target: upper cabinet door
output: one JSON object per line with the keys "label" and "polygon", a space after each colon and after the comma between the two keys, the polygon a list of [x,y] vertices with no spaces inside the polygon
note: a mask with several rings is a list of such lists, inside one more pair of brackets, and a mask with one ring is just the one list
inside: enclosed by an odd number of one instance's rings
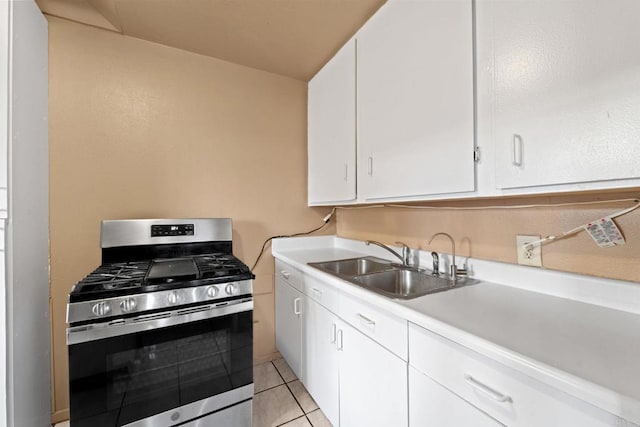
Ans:
{"label": "upper cabinet door", "polygon": [[357,34],[358,44],[358,190],[363,200],[401,198],[471,191],[475,189],[474,151],[473,31],[472,0],[427,1],[423,0],[389,0]]}
{"label": "upper cabinet door", "polygon": [[637,45],[640,40],[640,2],[636,0],[590,0],[568,1],[529,0],[523,1],[478,1],[478,42],[480,50],[487,52],[490,75],[493,133],[496,148],[496,184],[499,189],[610,180],[640,177],[640,50]]}
{"label": "upper cabinet door", "polygon": [[356,41],[351,40],[327,63],[309,83],[308,92],[308,205],[330,204],[336,202],[354,201],[356,197],[356,100],[355,96],[356,86]]}

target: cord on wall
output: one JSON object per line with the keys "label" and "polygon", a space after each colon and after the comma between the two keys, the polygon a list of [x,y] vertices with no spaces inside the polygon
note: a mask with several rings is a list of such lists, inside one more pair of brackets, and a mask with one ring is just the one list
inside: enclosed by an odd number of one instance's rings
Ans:
{"label": "cord on wall", "polygon": [[276,238],[288,238],[302,236],[311,234],[320,230],[324,228],[328,224],[335,213],[336,209],[335,206],[323,219],[324,223],[320,226],[309,231],[305,232],[296,233],[288,235],[282,235],[272,236],[268,238],[264,241],[260,252],[256,260],[251,269],[253,271],[258,264],[264,252],[266,247],[269,242]]}
{"label": "cord on wall", "polygon": [[555,207],[576,206],[617,203],[626,202],[634,202],[634,205],[630,207],[601,218],[597,220],[581,225],[570,230],[556,235],[550,235],[538,240],[527,243],[524,247],[529,250],[536,246],[559,240],[586,230],[600,247],[607,247],[624,244],[624,238],[613,221],[614,218],[627,214],[639,208],[640,208],[640,199],[634,198],[583,202],[575,202],[551,204],[542,204],[498,206],[457,207],[435,206],[419,206],[396,204],[385,204],[365,206],[343,207],[339,207],[336,209],[350,210],[383,208],[392,207],[410,209],[437,210],[465,210],[522,209],[546,207]]}
{"label": "cord on wall", "polygon": [[635,205],[596,220],[583,224],[568,231],[555,235],[550,235],[538,240],[527,243],[524,247],[530,249],[536,246],[559,240],[586,230],[600,247],[607,247],[614,246],[618,244],[624,244],[624,239],[612,219],[626,214],[640,208],[640,199],[632,199],[635,203]]}

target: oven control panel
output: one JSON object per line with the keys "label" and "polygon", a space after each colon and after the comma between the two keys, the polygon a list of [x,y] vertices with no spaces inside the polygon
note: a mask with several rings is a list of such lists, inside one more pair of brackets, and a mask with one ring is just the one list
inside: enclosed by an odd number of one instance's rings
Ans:
{"label": "oven control panel", "polygon": [[151,237],[181,236],[194,236],[194,224],[171,224],[169,225],[151,225]]}
{"label": "oven control panel", "polygon": [[[193,287],[186,289],[177,289],[136,294],[123,297],[113,297],[98,301],[84,301],[67,304],[67,321],[71,324],[90,320],[107,319],[124,315],[137,313],[144,315],[157,310],[175,310],[184,305],[192,305],[199,304],[205,306],[212,304],[219,305],[227,305],[230,298],[242,296],[251,297],[253,288],[253,280],[243,280],[231,282],[205,285]],[[159,313],[152,313],[153,317]]]}

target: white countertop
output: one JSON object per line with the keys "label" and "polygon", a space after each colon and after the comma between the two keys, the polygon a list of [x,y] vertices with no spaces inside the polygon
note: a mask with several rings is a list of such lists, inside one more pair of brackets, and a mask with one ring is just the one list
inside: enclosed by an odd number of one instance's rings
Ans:
{"label": "white countertop", "polygon": [[[311,267],[307,263],[351,258],[366,255],[373,255],[389,259],[382,251],[340,238],[323,237],[319,238],[287,239],[280,243],[274,242],[273,252],[275,257],[291,264],[307,274],[332,283],[342,291],[357,296],[370,303],[439,334],[534,378],[635,423],[640,423],[640,315],[634,313],[484,281],[477,284],[408,300],[393,300],[364,289]],[[535,270],[524,268],[520,274],[535,274]],[[567,273],[558,273],[561,281]],[[585,285],[582,295],[590,288]]]}

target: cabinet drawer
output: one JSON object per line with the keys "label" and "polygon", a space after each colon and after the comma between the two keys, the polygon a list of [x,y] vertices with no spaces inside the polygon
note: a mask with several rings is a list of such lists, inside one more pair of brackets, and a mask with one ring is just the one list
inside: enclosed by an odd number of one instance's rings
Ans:
{"label": "cabinet drawer", "polygon": [[304,293],[312,299],[316,301],[326,308],[335,313],[338,313],[338,290],[333,286],[311,277],[306,277],[304,281]]}
{"label": "cabinet drawer", "polygon": [[404,360],[407,361],[407,321],[392,315],[343,293],[339,299],[339,316],[360,331],[391,351]]}
{"label": "cabinet drawer", "polygon": [[562,426],[575,425],[580,427],[623,425],[619,418],[558,390],[534,380],[516,371],[427,330],[409,323],[409,364],[458,395],[500,422],[510,426]]}
{"label": "cabinet drawer", "polygon": [[302,292],[303,290],[303,284],[302,273],[298,270],[288,264],[276,259],[275,262],[275,275],[283,279],[292,286],[298,290]]}
{"label": "cabinet drawer", "polygon": [[414,368],[409,366],[409,427],[429,426],[446,427],[499,427],[504,426],[498,422],[434,381]]}

